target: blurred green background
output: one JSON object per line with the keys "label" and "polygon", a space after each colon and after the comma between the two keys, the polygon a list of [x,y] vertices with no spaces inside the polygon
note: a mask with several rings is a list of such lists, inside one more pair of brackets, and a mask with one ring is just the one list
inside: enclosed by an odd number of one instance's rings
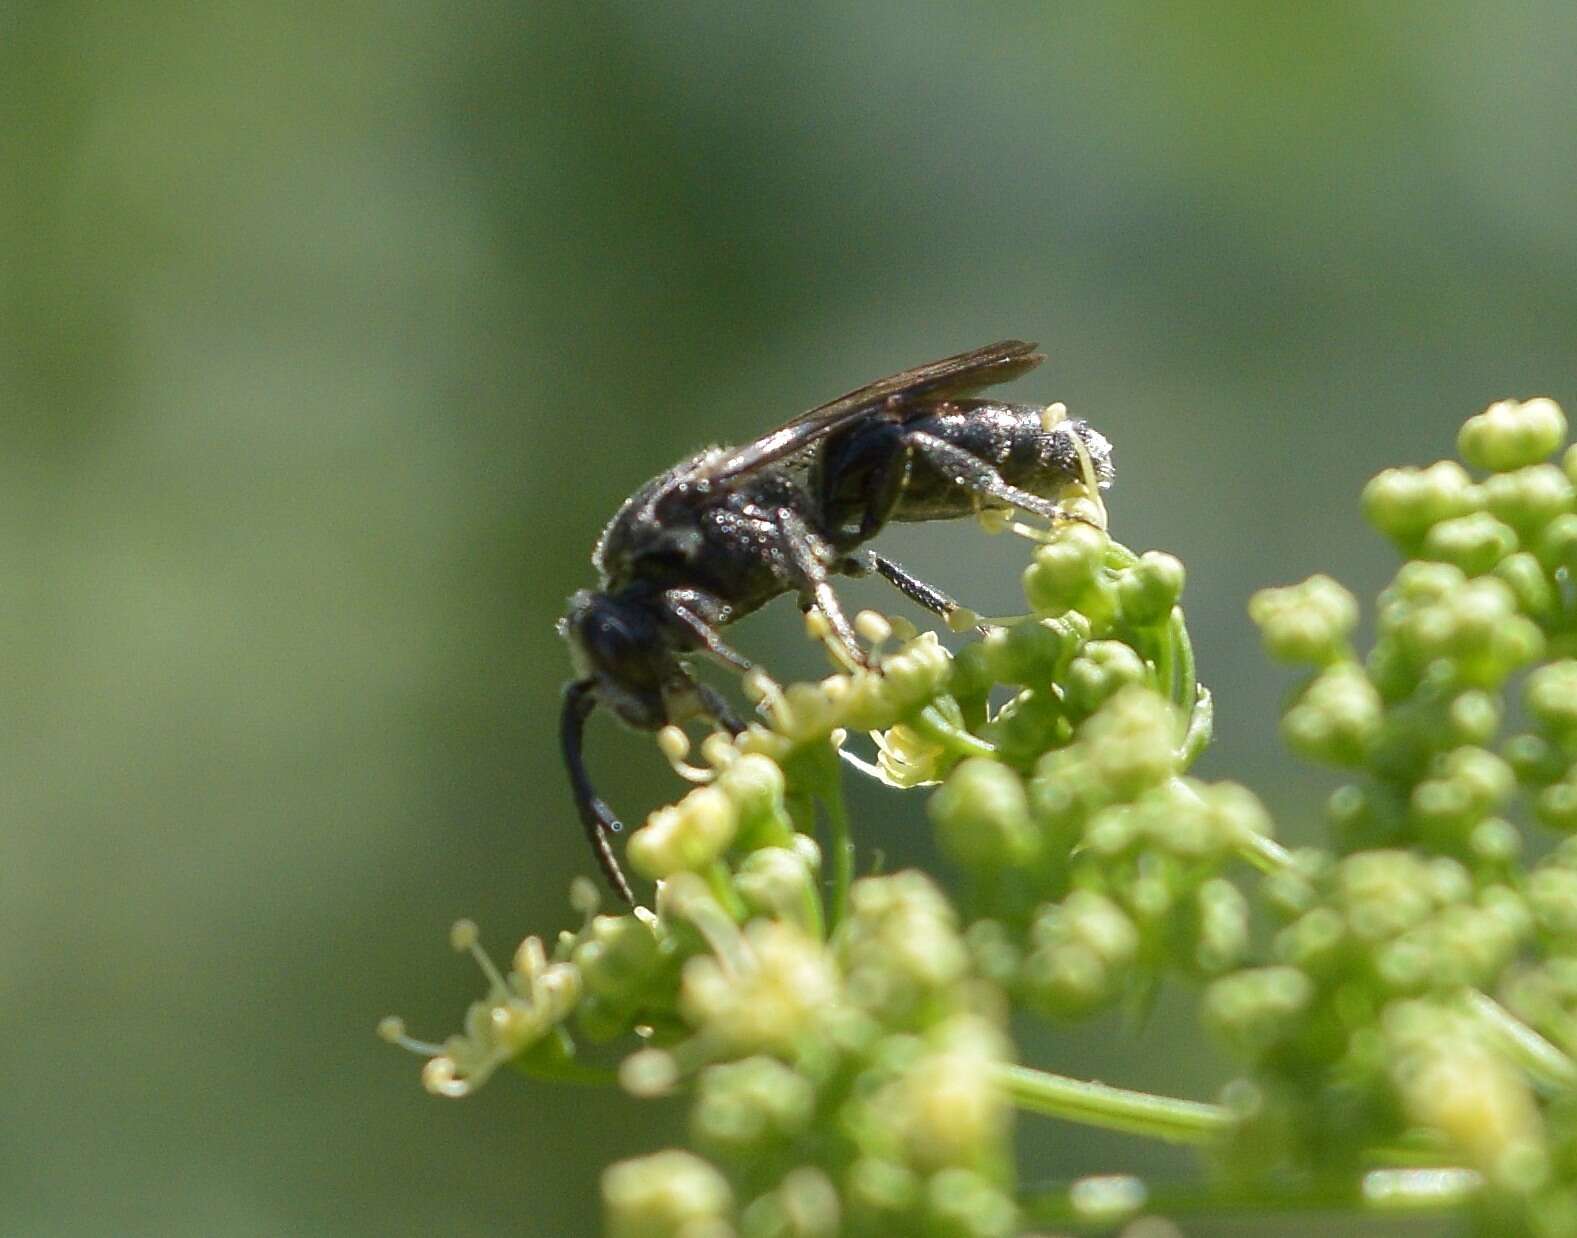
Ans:
{"label": "blurred green background", "polygon": [[[1248,780],[1296,836],[1316,829],[1323,782],[1280,755],[1272,724],[1285,677],[1264,663],[1242,609],[1251,590],[1326,567],[1371,590],[1391,561],[1355,511],[1361,483],[1379,467],[1447,454],[1460,419],[1501,395],[1573,396],[1577,298],[1576,7],[1564,4],[804,4],[70,3],[0,3],[0,404],[5,730],[0,898],[0,1028],[10,1064],[0,1110],[0,1231],[8,1235],[592,1234],[598,1168],[676,1138],[676,1111],[500,1078],[477,1099],[441,1103],[418,1089],[418,1063],[373,1038],[378,1016],[398,1009],[419,1034],[448,1031],[481,982],[444,944],[449,921],[472,914],[497,953],[566,921],[566,883],[590,868],[554,752],[557,692],[568,666],[552,625],[606,516],[634,485],[707,439],[740,439],[860,381],[1007,334],[1039,339],[1052,360],[1014,393],[1067,402],[1116,441],[1115,531],[1135,548],[1170,548],[1189,564],[1191,621],[1220,721],[1207,772]],[[1207,1097],[1226,1071],[1175,997],[1136,1039],[1104,1025],[1029,1038],[1027,1053],[1050,1067]],[[1012,600],[1025,547],[966,526],[899,529],[885,544],[913,568],[983,608]],[[1027,1175],[1187,1170],[1187,1157],[1028,1119]],[[677,790],[650,743],[599,721],[589,742],[609,798],[632,818]],[[864,841],[898,863],[927,854],[919,798],[857,788]],[[817,666],[786,603],[739,633],[739,644],[778,669]],[[854,603],[894,599],[851,585]]]}

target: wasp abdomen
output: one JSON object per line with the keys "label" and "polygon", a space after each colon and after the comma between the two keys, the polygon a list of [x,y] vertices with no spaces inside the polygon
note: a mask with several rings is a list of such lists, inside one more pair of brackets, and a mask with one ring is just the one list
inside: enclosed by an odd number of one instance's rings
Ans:
{"label": "wasp abdomen", "polygon": [[1106,440],[1082,421],[1064,420],[1048,427],[1043,406],[983,401],[954,401],[904,423],[901,428],[909,449],[908,476],[888,519],[909,522],[967,516],[982,506],[996,506],[961,475],[959,451],[992,469],[1011,487],[1045,499],[1055,499],[1064,486],[1083,477],[1081,444],[1100,483],[1108,482],[1112,476],[1111,449]]}

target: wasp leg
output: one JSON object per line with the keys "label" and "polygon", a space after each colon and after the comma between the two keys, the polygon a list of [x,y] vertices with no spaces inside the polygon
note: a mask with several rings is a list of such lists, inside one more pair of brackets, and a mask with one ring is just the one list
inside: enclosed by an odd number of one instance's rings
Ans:
{"label": "wasp leg", "polygon": [[664,611],[694,642],[697,650],[707,655],[720,665],[742,673],[752,669],[752,663],[723,640],[711,620],[704,616],[708,609],[718,609],[719,605],[714,599],[690,590],[669,590],[664,596]]}
{"label": "wasp leg", "polygon": [[863,570],[874,570],[912,601],[940,617],[951,631],[958,632],[972,626],[979,635],[986,635],[990,630],[988,624],[972,622],[979,617],[960,604],[949,595],[913,576],[898,564],[874,552],[854,557],[854,562]]}
{"label": "wasp leg", "polygon": [[950,623],[952,618],[961,608],[954,598],[915,577],[897,563],[874,552],[866,552],[853,558],[864,571],[874,571],[891,584],[913,602]]}
{"label": "wasp leg", "polygon": [[696,690],[702,712],[721,728],[736,736],[743,732],[745,725],[734,709],[723,696],[709,685],[697,681]]}
{"label": "wasp leg", "polygon": [[1066,516],[1056,503],[1013,486],[1004,480],[994,467],[966,450],[923,431],[914,431],[906,436],[906,442],[923,456],[940,473],[978,497],[994,499],[1005,505],[1033,513],[1049,520],[1064,520]]}
{"label": "wasp leg", "polygon": [[634,905],[635,898],[611,845],[608,835],[621,831],[622,826],[607,805],[593,790],[582,757],[582,740],[585,721],[597,705],[594,684],[587,679],[566,685],[561,722],[561,748],[572,786],[573,797],[595,857],[610,885],[627,904]]}
{"label": "wasp leg", "polygon": [[788,561],[791,581],[804,598],[814,602],[826,618],[843,649],[858,666],[867,666],[868,662],[856,635],[829,582],[829,569],[815,551],[822,543],[810,531],[799,515],[784,507],[776,513],[782,548]]}

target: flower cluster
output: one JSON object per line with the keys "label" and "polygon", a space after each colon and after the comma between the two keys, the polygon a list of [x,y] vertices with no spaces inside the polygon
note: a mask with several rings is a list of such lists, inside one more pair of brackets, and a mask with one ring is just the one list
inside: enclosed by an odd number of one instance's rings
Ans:
{"label": "flower cluster", "polygon": [[[831,641],[832,675],[783,687],[757,672],[744,680],[757,717],[739,736],[659,733],[660,749],[693,790],[650,815],[627,843],[631,867],[657,885],[652,907],[605,915],[589,882],[575,887],[580,928],[523,944],[502,972],[477,948],[474,926],[457,925],[454,943],[477,956],[489,989],[443,1045],[420,1045],[389,1019],[384,1034],[425,1054],[429,1090],[461,1096],[504,1065],[537,1079],[615,1080],[634,1098],[681,1094],[689,1105],[689,1146],[612,1166],[603,1179],[606,1231],[620,1238],[805,1238],[899,1234],[992,1238],[1032,1225],[1116,1226],[1150,1207],[1200,1211],[1251,1204],[1464,1210],[1483,1232],[1577,1233],[1577,455],[1554,403],[1499,403],[1463,426],[1458,461],[1384,472],[1363,493],[1363,510],[1405,557],[1377,603],[1372,647],[1358,650],[1359,602],[1327,575],[1257,594],[1249,608],[1271,658],[1301,670],[1280,722],[1289,748],[1341,776],[1326,804],[1327,845],[1286,851],[1251,791],[1188,773],[1211,733],[1212,698],[1198,683],[1182,610],[1183,566],[1167,553],[1134,554],[1110,539],[1088,495],[1049,531],[1008,524],[1036,542],[1023,582],[1026,613],[989,619],[960,608],[958,650],[894,617],[858,615],[861,658]],[[1068,1021],[1120,1004],[1142,1011],[1163,982],[1193,988],[1203,1020],[1242,1064],[1215,1106],[1086,1083],[1018,1064],[1006,1030],[1014,1013]],[[1015,1108],[1204,1147],[1213,1172],[1163,1197],[1136,1179],[1111,1175],[1025,1195],[1017,1188],[1011,1139]],[[927,813],[957,889],[912,870],[863,878],[839,783],[847,765],[898,789],[931,786]]]}
{"label": "flower cluster", "polygon": [[[1477,1170],[1488,1184],[1484,1225],[1554,1233],[1552,1218],[1577,1216],[1553,1163],[1570,1154],[1569,1126],[1547,1122],[1538,1092],[1577,1084],[1564,987],[1572,970],[1577,887],[1566,847],[1527,869],[1524,854],[1542,849],[1533,821],[1560,831],[1577,824],[1577,663],[1565,657],[1577,632],[1571,549],[1577,545],[1577,448],[1558,466],[1547,462],[1566,438],[1565,418],[1551,401],[1500,403],[1465,424],[1458,444],[1467,466],[1489,471],[1479,480],[1456,461],[1381,473],[1364,492],[1364,512],[1408,557],[1379,598],[1374,646],[1361,659],[1349,642],[1359,614],[1353,597],[1326,576],[1258,594],[1250,608],[1272,656],[1312,667],[1283,714],[1282,732],[1292,750],[1350,775],[1327,801],[1334,850],[1301,852],[1265,879],[1264,901],[1281,922],[1265,961],[1214,981],[1205,994],[1205,1018],[1253,1068],[1230,1092],[1240,1122],[1230,1148],[1238,1172],[1328,1171],[1334,1163],[1356,1167],[1370,1149],[1416,1144]],[[1528,730],[1505,736],[1504,721],[1519,692]]]}

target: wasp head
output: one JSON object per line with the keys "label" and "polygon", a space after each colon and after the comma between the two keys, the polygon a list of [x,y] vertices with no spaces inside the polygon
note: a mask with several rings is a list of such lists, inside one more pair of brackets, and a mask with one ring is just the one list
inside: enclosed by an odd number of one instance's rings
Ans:
{"label": "wasp head", "polygon": [[567,640],[578,676],[594,684],[597,698],[630,726],[644,730],[656,730],[669,721],[662,688],[673,661],[658,614],[643,598],[581,590],[572,596],[567,613],[558,624],[558,632]]}

